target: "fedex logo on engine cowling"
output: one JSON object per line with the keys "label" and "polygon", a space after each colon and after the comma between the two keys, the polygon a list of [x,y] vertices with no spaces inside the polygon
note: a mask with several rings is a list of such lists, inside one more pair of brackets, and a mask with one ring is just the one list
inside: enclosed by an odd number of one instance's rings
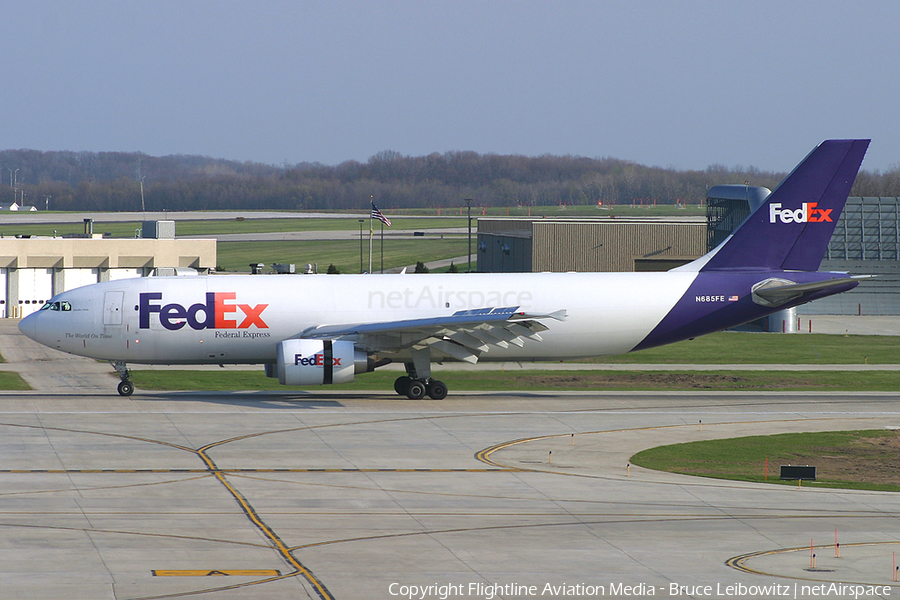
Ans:
{"label": "fedex logo on engine cowling", "polygon": [[[294,359],[295,366],[317,366],[324,367],[326,361],[324,354],[321,353],[306,357],[301,354],[295,354]],[[332,366],[341,366],[341,362],[342,358],[338,357],[334,357],[330,360],[332,361]]]}
{"label": "fedex logo on engine cowling", "polygon": [[833,209],[819,209],[816,202],[803,203],[801,208],[795,210],[787,209],[782,209],[782,204],[778,203],[774,203],[770,204],[770,223],[775,223],[779,221],[782,223],[797,223],[832,222],[831,213]]}
{"label": "fedex logo on engine cowling", "polygon": [[[252,327],[267,329],[268,327],[261,315],[269,304],[260,304],[253,306],[246,304],[231,303],[236,299],[236,292],[207,292],[205,303],[197,303],[187,307],[177,303],[162,304],[154,301],[162,301],[162,292],[148,292],[139,294],[139,329],[150,329],[150,315],[154,313],[158,314],[160,324],[168,330],[175,331],[183,328],[186,324],[194,330],[213,329],[246,329]],[[238,322],[241,313],[244,317]]]}

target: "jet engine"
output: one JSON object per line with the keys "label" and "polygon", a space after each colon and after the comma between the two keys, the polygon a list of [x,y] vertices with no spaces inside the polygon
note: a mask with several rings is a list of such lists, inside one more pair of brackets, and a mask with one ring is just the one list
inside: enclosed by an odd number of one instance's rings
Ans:
{"label": "jet engine", "polygon": [[277,356],[276,371],[281,384],[294,386],[335,384],[352,382],[356,372],[367,372],[374,369],[373,361],[365,351],[356,349],[352,342],[344,341],[301,339],[288,339],[277,344]]}

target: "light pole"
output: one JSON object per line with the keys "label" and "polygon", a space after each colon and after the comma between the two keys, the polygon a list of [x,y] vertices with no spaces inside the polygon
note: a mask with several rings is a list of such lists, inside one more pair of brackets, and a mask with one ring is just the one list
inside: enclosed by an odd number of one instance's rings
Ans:
{"label": "light pole", "polygon": [[472,252],[471,223],[471,207],[472,199],[468,197],[465,201],[467,205],[467,215],[468,237],[468,270],[467,272],[471,273],[472,269],[472,263],[471,256]]}
{"label": "light pole", "polygon": [[[372,212],[370,209],[369,224],[369,249],[368,272],[370,275],[373,271],[372,264],[373,233],[372,217],[373,218]],[[374,196],[370,194],[370,200],[371,206],[374,206]]]}
{"label": "light pole", "polygon": [[141,176],[140,179],[141,204],[142,208],[142,212],[145,212],[144,191],[144,188],[143,183],[145,176]]}
{"label": "light pole", "polygon": [[360,251],[360,262],[359,273],[362,274],[363,272],[363,229],[364,219],[359,219],[359,225],[360,231],[359,235]]}

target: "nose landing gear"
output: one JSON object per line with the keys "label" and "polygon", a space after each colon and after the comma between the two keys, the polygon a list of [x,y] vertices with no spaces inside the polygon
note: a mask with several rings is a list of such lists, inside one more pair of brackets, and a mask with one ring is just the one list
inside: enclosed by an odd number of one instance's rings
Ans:
{"label": "nose landing gear", "polygon": [[121,396],[129,396],[133,394],[134,390],[134,384],[129,380],[130,372],[127,368],[125,361],[116,361],[111,363],[114,369],[115,369],[121,380],[118,385],[117,390]]}

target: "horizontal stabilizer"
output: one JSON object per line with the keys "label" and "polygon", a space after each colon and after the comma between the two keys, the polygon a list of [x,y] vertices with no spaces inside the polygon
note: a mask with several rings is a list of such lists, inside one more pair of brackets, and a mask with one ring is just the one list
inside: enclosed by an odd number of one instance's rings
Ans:
{"label": "horizontal stabilizer", "polygon": [[807,283],[798,283],[776,278],[768,279],[755,285],[752,289],[752,298],[755,303],[765,306],[777,307],[793,301],[811,293],[849,285],[855,286],[861,280],[873,278],[872,274],[839,278]]}

